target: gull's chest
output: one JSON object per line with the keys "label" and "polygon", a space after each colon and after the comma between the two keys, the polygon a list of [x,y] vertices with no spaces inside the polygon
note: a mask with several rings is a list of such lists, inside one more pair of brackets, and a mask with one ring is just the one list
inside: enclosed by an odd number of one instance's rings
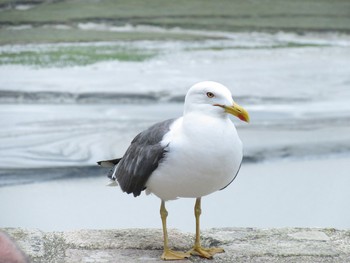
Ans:
{"label": "gull's chest", "polygon": [[176,158],[180,162],[202,173],[211,173],[215,172],[218,173],[222,171],[224,173],[234,168],[236,162],[240,162],[242,158],[242,145],[235,128],[233,125],[202,125],[200,129],[194,129],[188,132],[184,132],[178,138],[174,138],[173,142],[169,146],[169,152],[174,153],[174,162]]}
{"label": "gull's chest", "polygon": [[[221,189],[230,183],[238,172],[242,158],[242,144],[233,125],[220,125],[220,123],[214,126],[206,125],[191,126],[191,130],[183,130],[177,134],[173,133],[169,142],[166,156],[155,172],[151,176],[147,184],[148,192],[152,192],[164,200],[168,200],[175,199],[179,197],[198,197],[206,195]],[[199,130],[195,127],[201,127]]]}

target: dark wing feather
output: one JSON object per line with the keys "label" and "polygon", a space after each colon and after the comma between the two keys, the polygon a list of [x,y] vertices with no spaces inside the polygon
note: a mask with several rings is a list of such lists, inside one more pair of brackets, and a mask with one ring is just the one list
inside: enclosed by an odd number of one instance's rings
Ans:
{"label": "dark wing feather", "polygon": [[115,168],[112,179],[116,179],[124,192],[131,193],[135,196],[139,196],[144,189],[147,181],[155,169],[158,167],[159,163],[166,153],[166,149],[160,143],[165,135],[169,130],[170,125],[174,122],[175,119],[171,119],[156,124],[139,134],[134,138],[126,152]]}

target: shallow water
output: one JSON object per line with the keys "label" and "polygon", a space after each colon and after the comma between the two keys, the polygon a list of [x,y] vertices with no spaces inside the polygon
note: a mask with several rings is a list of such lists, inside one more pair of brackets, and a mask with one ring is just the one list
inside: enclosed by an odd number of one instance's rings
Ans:
{"label": "shallow water", "polygon": [[[221,227],[260,227],[264,228],[273,227],[321,227],[350,228],[350,213],[348,208],[350,196],[348,189],[350,178],[348,173],[350,166],[349,157],[323,160],[301,161],[290,161],[253,164],[243,165],[238,178],[227,188],[202,199],[202,228]],[[102,176],[97,177],[43,182],[39,183],[4,187],[0,188],[0,200],[7,200],[0,203],[1,214],[0,221],[0,226],[39,228],[45,230],[63,230],[88,228],[93,229],[122,228],[161,228],[159,212],[160,200],[153,195],[147,196],[144,193],[138,198],[122,193],[118,187],[106,187],[107,180]],[[168,215],[168,227],[194,232],[194,218],[193,211],[194,199],[181,199],[167,202]]]}
{"label": "shallow water", "polygon": [[[0,169],[17,168],[62,167],[95,165],[98,160],[120,157],[136,134],[154,123],[165,119],[177,117],[182,114],[182,103],[157,103],[153,105],[146,104],[102,105],[43,105],[39,104],[11,105],[0,105],[0,118],[5,125],[0,131]],[[251,123],[247,124],[233,118],[245,147],[245,161],[251,162],[260,161],[266,161],[284,158],[315,158],[340,154],[349,154],[350,150],[350,109],[349,105],[338,105],[345,110],[340,113],[336,110],[332,111],[331,105],[316,103],[304,103],[293,105],[246,105],[251,117]]]}
{"label": "shallow water", "polygon": [[[322,226],[349,228],[348,191],[345,186],[349,184],[350,128],[350,63],[349,40],[345,38],[315,36],[243,34],[224,41],[190,42],[133,42],[134,47],[157,48],[158,56],[142,62],[103,62],[83,67],[46,68],[23,66],[0,66],[0,200],[7,200],[0,203],[0,226],[36,227],[49,230],[54,229],[130,227],[159,227],[158,209],[159,201],[154,197],[135,199],[115,189],[105,187],[105,171],[88,168],[101,159],[120,157],[136,134],[154,122],[182,115],[182,100],[188,87],[198,81],[208,79],[222,82],[230,88],[236,101],[247,109],[251,116],[251,124],[246,124],[234,119],[245,148],[245,162],[236,182],[226,190],[205,198],[203,226],[247,226],[270,227],[295,226]],[[179,200],[169,203],[169,225],[188,231],[192,230],[192,200]],[[304,47],[287,46],[288,41],[305,44]],[[30,45],[16,48],[35,48]],[[283,48],[277,47],[283,42]]]}

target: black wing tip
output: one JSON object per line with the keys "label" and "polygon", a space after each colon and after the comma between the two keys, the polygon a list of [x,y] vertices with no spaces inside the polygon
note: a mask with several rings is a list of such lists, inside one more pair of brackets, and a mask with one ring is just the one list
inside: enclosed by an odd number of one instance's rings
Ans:
{"label": "black wing tip", "polygon": [[117,158],[119,159],[106,160],[102,161],[98,161],[97,164],[100,166],[109,168],[113,167],[117,164],[119,163],[122,158]]}

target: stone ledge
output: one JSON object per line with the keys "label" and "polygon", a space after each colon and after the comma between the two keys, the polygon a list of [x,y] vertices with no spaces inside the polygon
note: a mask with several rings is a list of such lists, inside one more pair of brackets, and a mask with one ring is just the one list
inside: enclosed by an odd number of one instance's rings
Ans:
{"label": "stone ledge", "polygon": [[[320,262],[350,262],[350,230],[306,228],[257,229],[253,228],[219,228],[202,231],[202,242],[204,246],[219,246],[224,248],[226,253],[216,255],[210,262]],[[45,232],[38,230],[31,230],[16,228],[4,228],[0,230],[8,234],[28,256],[32,262],[64,262],[68,263],[85,262],[121,262],[125,263],[132,262],[163,262],[160,258],[163,244],[162,237],[162,231],[158,229],[84,230],[57,232]],[[192,246],[195,234],[185,233],[172,229],[169,232],[170,246],[175,249],[186,251]],[[179,262],[207,262],[207,260],[196,257]]]}

